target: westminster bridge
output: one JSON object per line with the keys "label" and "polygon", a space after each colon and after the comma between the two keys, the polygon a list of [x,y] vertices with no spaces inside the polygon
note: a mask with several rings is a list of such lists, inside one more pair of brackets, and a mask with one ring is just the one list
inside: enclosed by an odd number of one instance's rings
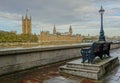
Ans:
{"label": "westminster bridge", "polygon": [[[82,57],[81,56],[80,51],[82,47],[90,47],[91,43],[86,43],[82,44],[78,44],[54,46],[42,47],[27,48],[9,49],[1,49],[0,52],[0,83],[45,83],[42,81],[44,81],[49,79],[53,79],[54,81],[59,80],[64,82],[54,82],[55,83],[103,83],[105,82],[94,81],[94,82],[88,79],[80,78],[67,75],[63,75],[59,74],[58,69],[59,66],[65,64],[66,61],[69,61],[78,58]],[[111,48],[111,55],[114,56],[120,56],[120,42],[116,42],[118,43],[112,43]],[[118,75],[114,76],[112,81],[114,81],[113,83],[117,83],[118,81],[114,82],[116,81],[114,80],[119,80],[120,74],[119,72]],[[115,71],[114,69],[112,76],[118,69],[120,73],[120,67],[118,67]],[[64,78],[69,78],[70,80],[67,80]],[[82,80],[86,82],[77,82],[80,81],[81,81]],[[54,83],[52,82],[44,82],[46,83]],[[72,80],[70,79],[74,79],[76,80]],[[111,75],[112,74],[108,75],[111,76]],[[76,81],[77,78],[78,80]],[[71,81],[73,82],[68,82]],[[56,78],[55,80],[54,79],[55,78]]]}

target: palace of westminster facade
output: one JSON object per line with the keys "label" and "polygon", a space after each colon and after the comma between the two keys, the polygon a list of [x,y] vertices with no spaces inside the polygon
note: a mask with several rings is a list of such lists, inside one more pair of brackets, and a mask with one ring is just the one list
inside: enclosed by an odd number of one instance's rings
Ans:
{"label": "palace of westminster facade", "polygon": [[[38,35],[39,42],[66,42],[77,43],[82,42],[83,38],[80,34],[74,35],[72,33],[72,28],[70,24],[69,31],[65,33],[61,33],[56,31],[56,27],[55,24],[53,28],[53,32],[51,35],[49,31],[41,31],[39,37]],[[32,20],[31,15],[29,19],[27,15],[27,13],[25,17],[23,15],[22,18],[22,34],[32,34]]]}

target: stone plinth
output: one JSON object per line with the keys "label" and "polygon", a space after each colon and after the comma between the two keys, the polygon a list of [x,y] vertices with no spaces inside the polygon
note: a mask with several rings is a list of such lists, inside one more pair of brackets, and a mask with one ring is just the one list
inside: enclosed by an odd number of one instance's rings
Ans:
{"label": "stone plinth", "polygon": [[93,79],[99,80],[100,79],[104,76],[102,75],[105,75],[105,73],[110,72],[113,68],[119,64],[119,62],[118,57],[108,57],[110,58],[107,57],[102,60],[98,59],[100,58],[94,59],[96,60],[94,64],[85,63],[81,63],[82,61],[82,59],[78,59],[70,62],[67,62],[66,65],[62,66],[60,66],[59,71],[63,73],[66,73],[74,75],[88,78]]}

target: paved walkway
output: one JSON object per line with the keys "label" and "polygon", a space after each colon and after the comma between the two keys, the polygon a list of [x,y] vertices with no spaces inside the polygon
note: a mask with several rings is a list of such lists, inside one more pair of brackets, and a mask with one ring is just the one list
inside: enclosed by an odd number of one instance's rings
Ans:
{"label": "paved walkway", "polygon": [[[59,66],[63,65],[67,62],[63,61],[65,62],[61,62],[57,63],[44,67],[41,68],[41,67],[25,71],[13,74],[6,76],[0,77],[0,83],[120,83],[120,65],[113,70],[109,72],[106,76],[104,76],[102,80],[93,80],[81,77],[74,76],[66,74],[60,74],[58,70]],[[112,56],[118,56],[120,61],[120,48],[118,49],[112,50],[111,53]]]}
{"label": "paved walkway", "polygon": [[[117,67],[109,73],[108,74],[103,81],[105,81],[102,83],[120,83],[120,65]],[[119,64],[120,62],[120,47],[119,49],[111,51],[111,55],[114,56],[118,56],[119,60]]]}

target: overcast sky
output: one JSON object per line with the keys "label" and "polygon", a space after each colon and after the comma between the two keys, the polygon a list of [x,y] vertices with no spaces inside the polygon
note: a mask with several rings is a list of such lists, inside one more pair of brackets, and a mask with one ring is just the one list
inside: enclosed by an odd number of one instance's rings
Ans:
{"label": "overcast sky", "polygon": [[26,14],[26,9],[29,9],[28,14],[32,16],[32,27],[33,33],[37,33],[37,34],[42,30],[47,31],[48,29],[51,33],[52,32],[53,26],[55,23],[58,32],[67,32],[69,28],[70,25],[72,25],[73,33],[75,34],[79,33],[77,34],[88,35],[86,34],[95,35],[99,35],[100,27],[100,15],[98,11],[99,11],[101,4],[105,10],[104,17],[104,25],[105,35],[107,36],[111,36],[120,35],[120,0],[0,0],[0,30],[11,31],[17,31],[17,33],[21,33],[22,32],[21,21],[21,17]]}

